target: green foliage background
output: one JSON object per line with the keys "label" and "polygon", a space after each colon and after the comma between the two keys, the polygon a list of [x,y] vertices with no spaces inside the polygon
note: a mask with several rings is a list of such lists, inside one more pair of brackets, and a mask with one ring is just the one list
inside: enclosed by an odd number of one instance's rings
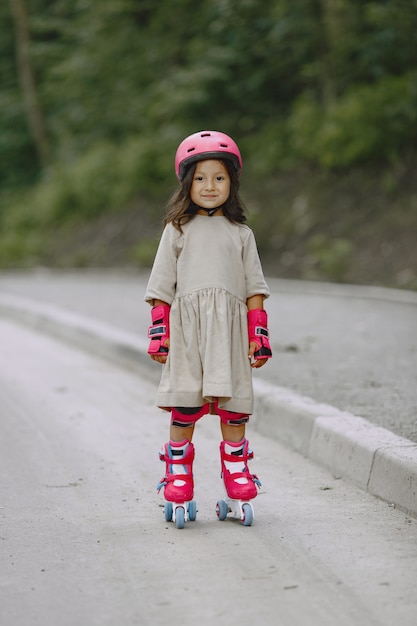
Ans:
{"label": "green foliage background", "polygon": [[[224,130],[237,140],[244,156],[243,192],[267,271],[282,276],[362,282],[417,288],[416,232],[417,190],[413,175],[416,163],[417,123],[417,0],[218,0],[157,2],[146,0],[11,0],[0,5],[0,267],[150,264],[160,230],[164,202],[176,184],[172,169],[174,151],[184,135],[207,128]],[[26,9],[30,40],[27,54],[33,69],[37,101],[46,129],[47,152],[42,159],[30,126],[16,59],[17,37],[13,9],[18,3]]]}

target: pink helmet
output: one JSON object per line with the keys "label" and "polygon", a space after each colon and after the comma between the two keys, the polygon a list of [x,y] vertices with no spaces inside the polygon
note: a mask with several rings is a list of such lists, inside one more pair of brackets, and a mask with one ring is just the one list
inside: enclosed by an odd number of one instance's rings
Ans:
{"label": "pink helmet", "polygon": [[190,165],[196,162],[207,159],[229,159],[233,164],[238,174],[239,174],[242,167],[242,161],[240,152],[236,143],[227,135],[221,132],[215,131],[200,131],[189,136],[182,141],[177,150],[175,158],[175,170],[177,178],[181,181],[184,177],[187,169]]}

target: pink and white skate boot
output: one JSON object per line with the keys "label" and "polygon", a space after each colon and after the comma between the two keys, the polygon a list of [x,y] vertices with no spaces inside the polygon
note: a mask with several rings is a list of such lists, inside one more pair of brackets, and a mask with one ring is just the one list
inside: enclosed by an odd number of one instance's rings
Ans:
{"label": "pink and white skate boot", "polygon": [[171,521],[175,522],[177,528],[183,528],[186,520],[195,521],[197,512],[196,504],[193,500],[194,483],[192,469],[194,457],[194,447],[192,443],[186,439],[180,442],[175,442],[171,441],[165,444],[159,454],[160,460],[166,462],[166,472],[157,487],[159,492],[164,486],[164,496],[166,501],[164,507],[164,513],[166,521]]}
{"label": "pink and white skate boot", "polygon": [[244,438],[241,442],[222,441],[220,445],[221,467],[221,472],[227,496],[224,500],[219,500],[216,507],[217,516],[222,522],[230,512],[235,517],[240,518],[243,524],[247,526],[252,524],[254,517],[253,505],[249,502],[257,496],[257,487],[260,488],[261,484],[257,476],[250,473],[247,463],[249,459],[253,459],[253,453],[249,448],[249,442]]}

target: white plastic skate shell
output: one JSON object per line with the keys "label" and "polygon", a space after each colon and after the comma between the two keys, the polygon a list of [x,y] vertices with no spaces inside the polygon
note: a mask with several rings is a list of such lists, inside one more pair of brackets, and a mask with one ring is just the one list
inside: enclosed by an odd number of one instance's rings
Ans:
{"label": "white plastic skate shell", "polygon": [[197,506],[195,501],[193,500],[186,502],[177,502],[165,501],[164,506],[164,514],[166,522],[173,522],[178,529],[183,529],[186,521],[195,521],[197,516]]}

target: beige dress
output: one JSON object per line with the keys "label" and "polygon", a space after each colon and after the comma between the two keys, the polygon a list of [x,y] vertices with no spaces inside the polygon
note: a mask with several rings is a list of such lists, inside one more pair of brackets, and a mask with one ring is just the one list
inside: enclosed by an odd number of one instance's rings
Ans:
{"label": "beige dress", "polygon": [[269,290],[264,278],[253,233],[249,227],[232,223],[224,216],[209,217],[197,215],[184,226],[182,235],[171,223],[167,225],[163,232],[146,291],[145,300],[161,299],[171,305],[170,320],[170,347],[168,359],[163,368],[157,399],[157,407],[198,407],[217,398],[221,409],[248,414],[253,412],[252,372],[248,357],[247,309],[246,302],[248,297],[261,294],[268,298]]}

